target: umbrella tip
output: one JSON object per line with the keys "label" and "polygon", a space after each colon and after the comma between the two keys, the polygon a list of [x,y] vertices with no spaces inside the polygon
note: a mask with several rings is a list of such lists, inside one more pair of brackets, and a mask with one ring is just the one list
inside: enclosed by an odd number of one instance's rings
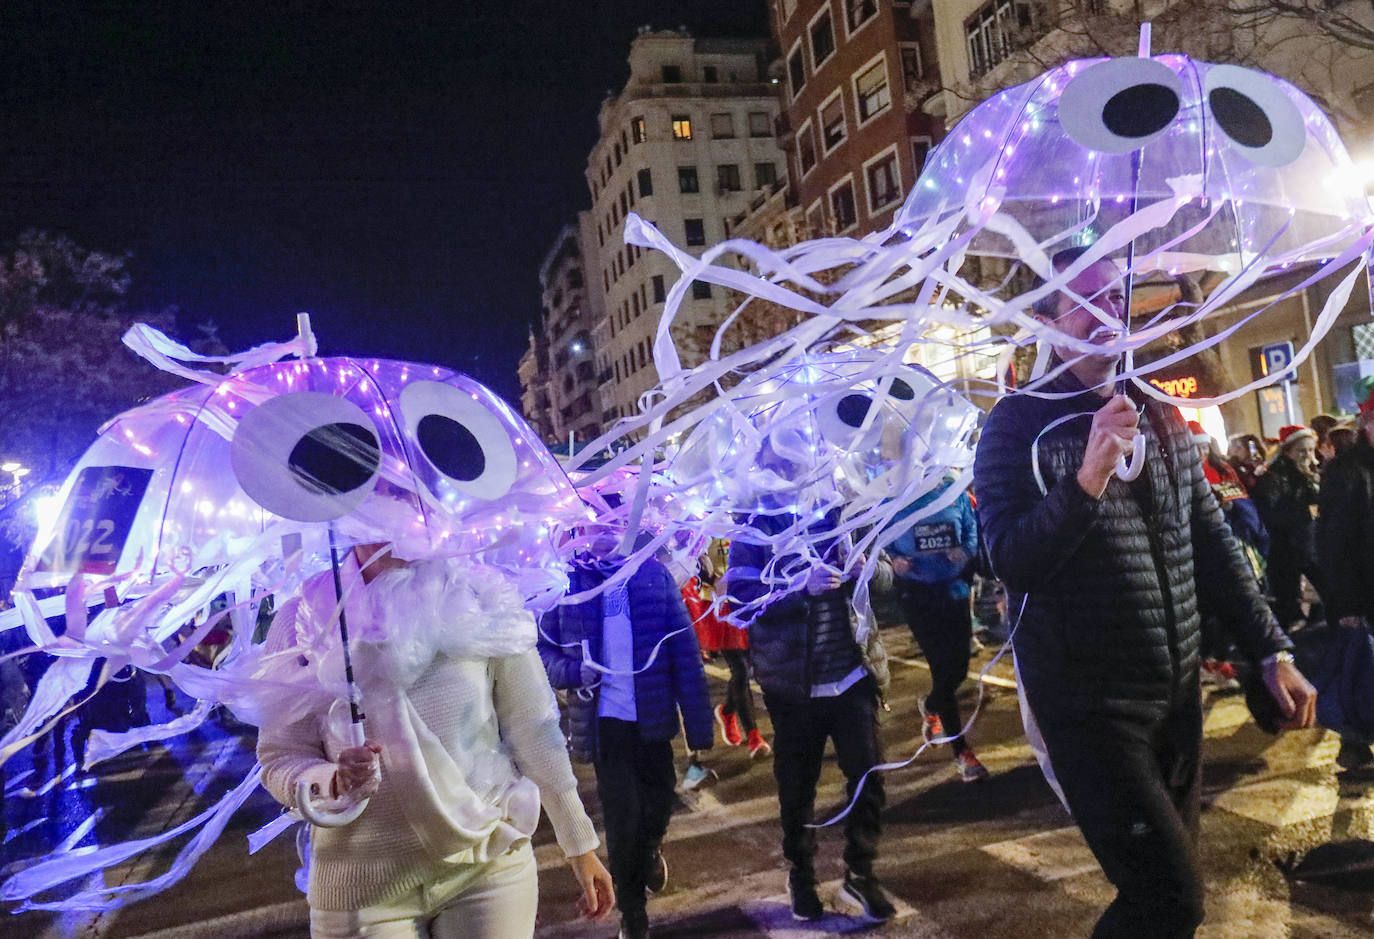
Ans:
{"label": "umbrella tip", "polygon": [[317,341],[310,324],[310,318],[308,312],[298,312],[297,317],[298,336],[303,347],[299,354],[299,358],[311,358],[317,355]]}
{"label": "umbrella tip", "polygon": [[1142,58],[1149,58],[1151,55],[1151,37],[1152,23],[1149,21],[1145,21],[1140,24],[1140,30],[1138,50],[1138,56]]}

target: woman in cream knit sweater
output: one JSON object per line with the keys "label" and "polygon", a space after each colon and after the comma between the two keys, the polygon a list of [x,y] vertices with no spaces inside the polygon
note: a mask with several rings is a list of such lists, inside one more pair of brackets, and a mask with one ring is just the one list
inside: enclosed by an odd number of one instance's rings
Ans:
{"label": "woman in cream knit sweater", "polygon": [[[537,904],[536,867],[530,843],[542,806],[584,892],[578,906],[587,915],[601,919],[612,908],[611,880],[595,853],[599,841],[577,794],[554,699],[536,650],[534,622],[511,583],[496,570],[449,559],[406,563],[376,553],[378,546],[361,546],[343,564],[344,602],[368,739],[365,747],[348,746],[346,699],[336,688],[286,697],[273,710],[279,717],[261,729],[258,751],[265,786],[284,805],[294,808],[297,783],[305,782],[320,801],[347,804],[370,795],[370,803],[356,820],[340,828],[313,828],[308,888],[312,937],[527,937],[533,934]],[[332,574],[311,579],[275,618],[266,648],[279,687],[301,688],[300,674],[342,675]]]}

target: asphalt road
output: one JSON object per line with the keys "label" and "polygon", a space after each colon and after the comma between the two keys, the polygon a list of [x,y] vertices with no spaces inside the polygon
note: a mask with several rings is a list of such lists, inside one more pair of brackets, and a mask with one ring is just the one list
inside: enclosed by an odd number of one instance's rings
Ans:
{"label": "asphalt road", "polygon": [[[972,741],[993,778],[976,786],[959,782],[947,748],[929,750],[887,778],[888,801],[878,872],[899,904],[899,917],[869,935],[984,939],[1086,936],[1113,892],[1043,779],[1023,738],[1009,663],[1003,660],[990,671]],[[1336,736],[1316,730],[1269,738],[1253,726],[1239,697],[1208,693],[1202,845],[1209,913],[1199,936],[1324,939],[1374,935],[1374,778],[1336,772]],[[649,903],[655,936],[777,936],[801,938],[858,931],[863,925],[836,912],[816,924],[796,924],[787,911],[771,765],[719,743],[706,761],[720,776],[712,786],[683,795],[663,849],[671,867],[669,889]],[[252,738],[240,730],[211,728],[174,745],[120,759],[95,776],[68,779],[47,793],[26,799],[20,790],[41,780],[41,773],[9,785],[3,867],[14,871],[64,838],[76,845],[146,834],[188,818],[252,768]],[[0,921],[0,934],[31,937],[306,937],[306,906],[291,880],[296,864],[293,838],[284,835],[250,858],[244,835],[276,815],[276,805],[260,791],[185,879],[157,896],[109,913],[26,912]],[[881,733],[889,760],[909,758],[920,745],[917,703],[930,678],[903,628],[885,632],[894,661],[894,687]],[[540,936],[613,936],[617,923],[586,924],[574,917],[575,884],[545,825],[535,839],[541,879]],[[842,873],[839,826],[822,829],[818,869],[827,901]],[[128,882],[164,871],[171,851],[145,852],[107,875],[108,882]],[[826,817],[843,805],[843,777],[829,760],[822,777],[817,809]],[[595,818],[600,816],[589,771],[578,768],[585,802]],[[967,714],[978,693],[972,680],[963,693]],[[713,692],[721,693],[724,670],[711,667]],[[977,657],[975,671],[990,660],[992,649]]]}

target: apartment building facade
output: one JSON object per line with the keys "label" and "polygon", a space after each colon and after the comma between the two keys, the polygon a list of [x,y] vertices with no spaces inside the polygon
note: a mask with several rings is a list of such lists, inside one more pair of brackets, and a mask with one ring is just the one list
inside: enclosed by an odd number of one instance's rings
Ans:
{"label": "apartment building facade", "polygon": [[574,222],[561,229],[540,267],[539,276],[542,293],[541,338],[545,348],[547,383],[547,425],[551,442],[585,441],[598,436],[602,429],[600,392],[593,333],[603,313],[602,294],[588,276],[589,241],[596,237],[590,213],[581,211]]}
{"label": "apartment building facade", "polygon": [[547,442],[554,439],[551,404],[548,387],[548,352],[543,330],[542,316],[540,322],[529,330],[527,345],[518,362],[517,374],[521,389],[520,405],[522,414],[540,439]]}
{"label": "apartment building facade", "polygon": [[[624,225],[630,211],[652,222],[678,246],[695,255],[730,236],[730,221],[744,212],[755,192],[771,190],[785,174],[784,159],[773,133],[779,105],[767,74],[768,40],[695,38],[685,30],[655,31],[645,27],[632,43],[629,56],[630,77],[620,92],[604,100],[599,115],[600,137],[588,156],[586,178],[591,199],[591,234],[586,245],[588,279],[604,295],[604,312],[591,332],[598,364],[603,425],[638,412],[639,397],[659,382],[651,353],[664,302],[680,271],[663,254],[624,244]],[[733,307],[722,289],[697,281],[687,293],[675,321],[674,334],[688,366],[701,358],[711,330]]]}
{"label": "apartment building facade", "polygon": [[781,94],[783,113],[778,136],[788,155],[789,175],[796,206],[811,237],[827,234],[861,234],[884,227],[915,182],[929,150],[943,134],[943,123],[925,112],[921,105],[941,87],[930,3],[881,2],[877,0],[770,0],[770,16],[781,53]]}

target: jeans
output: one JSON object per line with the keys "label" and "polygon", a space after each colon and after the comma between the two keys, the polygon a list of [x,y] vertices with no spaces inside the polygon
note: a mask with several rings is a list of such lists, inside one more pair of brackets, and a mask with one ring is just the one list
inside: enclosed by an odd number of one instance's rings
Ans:
{"label": "jeans", "polygon": [[657,854],[671,817],[676,778],[671,741],[641,741],[636,724],[603,716],[598,725],[598,753],[594,764],[599,798],[602,805],[610,873],[613,879],[618,907],[623,914],[633,917],[644,912],[646,906],[645,879],[651,863]]}
{"label": "jeans", "polygon": [[730,677],[727,687],[726,697],[722,707],[723,713],[737,715],[742,731],[746,734],[756,729],[756,724],[753,714],[753,703],[749,680],[747,652],[743,650],[723,650],[721,654],[730,670]]}
{"label": "jeans", "polygon": [[526,939],[533,935],[538,898],[537,865],[527,840],[504,855],[486,863],[461,867],[448,879],[411,889],[395,900],[354,911],[310,910],[311,939]]}
{"label": "jeans", "polygon": [[1098,921],[1092,937],[1190,938],[1203,918],[1203,888],[1196,845],[1199,824],[1202,715],[1197,672],[1180,682],[1166,717],[1151,724],[1082,713],[1055,713],[1052,704],[1053,689],[1040,689],[1050,701],[1026,689],[1054,771],[1074,819],[1106,876],[1119,893]]}
{"label": "jeans", "polygon": [[778,789],[784,855],[798,878],[814,882],[815,830],[806,826],[813,821],[815,796],[827,739],[832,740],[838,763],[847,780],[847,795],[856,803],[846,819],[844,860],[851,871],[861,877],[871,877],[881,830],[881,813],[886,797],[881,773],[868,776],[856,801],[855,790],[867,770],[883,761],[877,730],[877,689],[870,676],[838,696],[796,700],[763,694],[773,727],[773,770]]}
{"label": "jeans", "polygon": [[924,701],[925,713],[939,715],[945,736],[959,735],[950,743],[955,757],[969,747],[961,732],[963,724],[956,695],[968,672],[972,631],[971,607],[968,597],[957,599],[950,596],[948,584],[928,584],[902,581],[899,599],[907,623],[931,670],[933,688]]}

